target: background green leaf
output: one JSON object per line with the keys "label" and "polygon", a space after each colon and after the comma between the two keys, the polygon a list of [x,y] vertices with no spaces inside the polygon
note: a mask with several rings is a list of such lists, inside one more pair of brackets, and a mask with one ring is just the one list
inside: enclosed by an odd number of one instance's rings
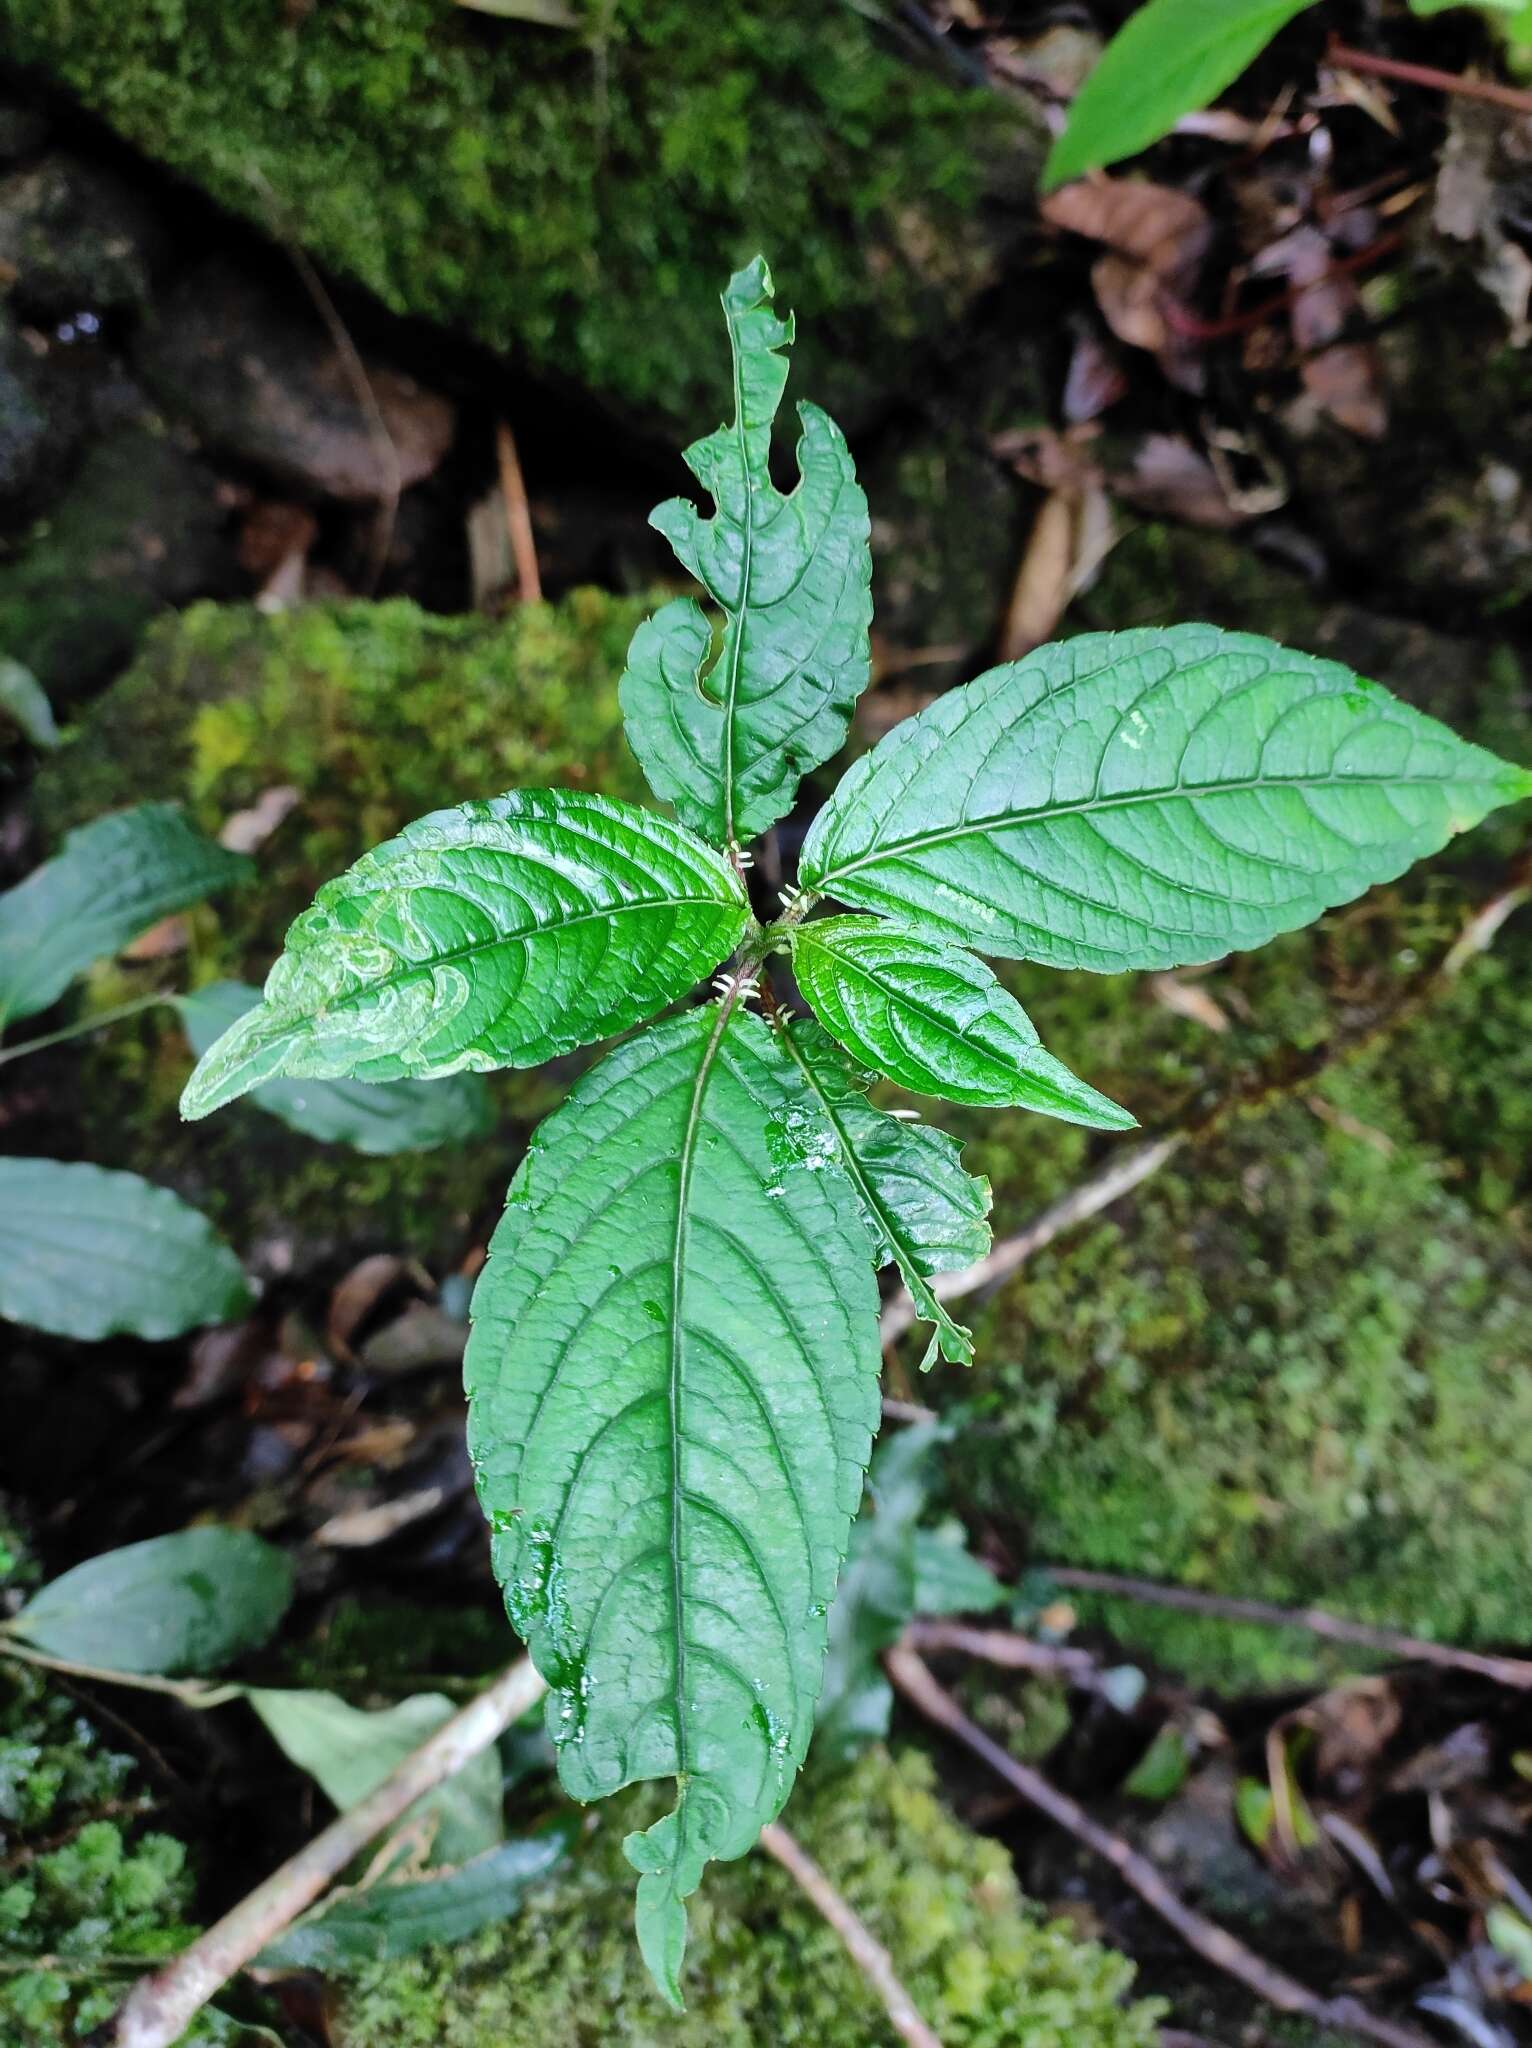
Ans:
{"label": "background green leaf", "polygon": [[[893,1118],[865,1099],[872,1078],[812,1019],[794,1019],[787,1028],[787,1042],[819,1104],[838,1158],[858,1195],[874,1243],[876,1263],[896,1262],[921,1316],[935,1326],[944,1355],[953,1362],[972,1362],[970,1334],[948,1316],[927,1283],[934,1273],[968,1267],[990,1249],[989,1185],[962,1169],[958,1144],[943,1131]],[[818,1129],[799,1137],[807,1159],[824,1144]]]}
{"label": "background green leaf", "polygon": [[249,1532],[221,1526],[199,1526],[104,1553],[59,1576],[36,1595],[13,1621],[16,1631],[44,1652],[80,1664],[131,1673],[210,1674],[270,1639],[293,1597],[293,1571],[286,1554]]}
{"label": "background green leaf", "polygon": [[681,498],[659,505],[650,519],[726,617],[716,657],[712,629],[695,600],[668,603],[635,633],[620,691],[628,738],[655,792],[673,803],[682,819],[718,843],[749,840],[788,812],[802,774],[836,754],[845,739],[852,707],[870,676],[871,572],[868,511],[844,437],[819,407],[800,403],[799,484],[785,497],[772,484],[769,463],[772,424],[785,387],[792,322],[771,312],[772,281],[761,257],[733,278],[722,297],[734,370],[736,420],[689,447],[685,459],[718,508],[710,520]]}
{"label": "background green leaf", "polygon": [[1287,651],[1261,637],[1194,625],[1082,636],[989,672],[900,725],[851,769],[810,830],[799,867],[804,883],[843,902],[918,920],[980,951],[1105,972],[1191,964],[1259,945],[1402,871],[1502,804],[1532,793],[1532,775],[1469,743],[1338,664]]}
{"label": "background green leaf", "polygon": [[93,1342],[119,1332],[157,1341],[241,1315],[252,1298],[239,1260],[204,1217],[171,1192],[133,1174],[103,1169],[92,1164],[13,1158],[0,1160],[0,1317],[59,1335]]}
{"label": "background green leaf", "polygon": [[638,1022],[681,995],[731,951],[750,918],[738,881],[722,858],[669,819],[599,795],[525,790],[429,814],[325,886],[288,932],[284,953],[267,978],[263,1001],[205,1054],[183,1094],[183,1114],[195,1119],[272,1078],[353,1078],[375,1082],[535,1064]]}
{"label": "background green leaf", "polygon": [[[434,1081],[365,1082],[348,1080],[274,1080],[252,1090],[251,1102],[293,1129],[320,1142],[344,1144],[361,1153],[376,1156],[423,1150],[484,1136],[493,1126],[493,1105],[482,1077],[466,1072]],[[199,1058],[228,1029],[262,1000],[260,991],[247,983],[218,982],[176,1000],[192,1050]]]}
{"label": "background green leaf", "polygon": [[1182,115],[1209,106],[1254,60],[1285,24],[1313,4],[1313,0],[1150,0],[1132,14],[1109,45],[1074,99],[1065,128],[1053,145],[1043,171],[1044,191],[1102,165],[1137,154],[1170,131]]}
{"label": "background green leaf", "polygon": [[966,950],[878,917],[833,917],[798,926],[793,933],[793,964],[801,989],[830,1034],[864,1064],[910,1090],[968,1104],[1017,1105],[1089,1127],[1122,1130],[1136,1126],[1131,1114],[1079,1079],[1046,1050],[1023,1008],[1003,989],[991,970]]}
{"label": "background green leaf", "polygon": [[877,1314],[868,1236],[851,1186],[829,1158],[811,1167],[793,1148],[788,1127],[820,1120],[797,1067],[759,1020],[707,1007],[658,1025],[608,1055],[535,1134],[476,1289],[465,1374],[470,1396],[470,1447],[511,1617],[552,1686],[547,1717],[567,1790],[588,1801],[636,1779],[678,1777],[677,1809],[626,1847],[641,1877],[638,1928],[651,1969],[674,1998],[685,1908],[709,1858],[741,1856],[784,1802],[809,1740],[831,1599],[878,1411]]}
{"label": "background green leaf", "polygon": [[341,1971],[358,1963],[386,1961],[434,1944],[463,1941],[486,1926],[513,1916],[529,1888],[551,1874],[566,1859],[575,1833],[568,1823],[490,1849],[458,1868],[413,1880],[383,1880],[364,1889],[337,1891],[314,1912],[293,1924],[258,1953],[257,1967]]}
{"label": "background green leaf", "polygon": [[[338,1810],[347,1810],[374,1789],[457,1710],[453,1702],[441,1693],[419,1693],[379,1711],[360,1710],[331,1692],[249,1688],[246,1697],[285,1755],[314,1778]],[[449,1780],[409,1808],[405,1820],[424,1818],[432,1830],[431,1858],[436,1863],[459,1865],[499,1845],[503,1835],[501,1773],[496,1750],[478,1752]]]}
{"label": "background green leaf", "polygon": [[253,865],[247,857],[229,852],[195,832],[175,805],[152,802],[105,816],[67,835],[59,853],[0,898],[0,1025],[49,1007],[84,969],[115,952],[159,919],[251,874]]}
{"label": "background green leaf", "polygon": [[0,657],[0,709],[37,748],[49,750],[58,747],[60,736],[47,695],[31,671],[13,659]]}

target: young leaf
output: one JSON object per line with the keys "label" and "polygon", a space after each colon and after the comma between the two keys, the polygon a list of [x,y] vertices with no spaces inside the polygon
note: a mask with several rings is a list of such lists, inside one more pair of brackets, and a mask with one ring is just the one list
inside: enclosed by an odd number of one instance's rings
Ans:
{"label": "young leaf", "polygon": [[254,1960],[257,1967],[338,1972],[365,1962],[385,1962],[436,1944],[464,1941],[484,1927],[509,1918],[518,1910],[526,1893],[567,1859],[574,1830],[558,1824],[536,1834],[508,1841],[475,1857],[459,1867],[414,1880],[385,1879],[363,1889],[338,1891],[267,1944]]}
{"label": "young leaf", "polygon": [[203,1216],[170,1192],[133,1174],[106,1170],[91,1164],[9,1157],[0,1161],[0,1317],[58,1335],[92,1342],[120,1332],[156,1341],[238,1316],[250,1306],[250,1292],[239,1261]]}
{"label": "young leaf", "polygon": [[[252,1102],[297,1132],[321,1142],[346,1145],[365,1155],[380,1156],[430,1149],[444,1143],[465,1141],[484,1136],[493,1125],[493,1108],[484,1079],[470,1072],[435,1081],[364,1082],[347,1080],[270,1081],[252,1091]],[[261,1001],[261,991],[245,983],[219,982],[176,1000],[193,1052],[201,1057],[224,1032]]]}
{"label": "young leaf", "polygon": [[1134,1128],[1136,1120],[1046,1052],[1027,1015],[982,962],[963,949],[878,917],[834,917],[799,926],[793,932],[793,963],[802,991],[830,1033],[860,1061],[912,1091],[970,1104],[1017,1105],[1090,1127],[1117,1130]]}
{"label": "young leaf", "polygon": [[816,1754],[843,1763],[888,1732],[893,1695],[880,1660],[917,1612],[916,1525],[926,1506],[936,1449],[954,1433],[950,1421],[919,1422],[882,1438],[871,1462],[864,1509],[852,1529],[848,1558],[830,1615],[828,1656],[817,1718]]}
{"label": "young leaf", "polygon": [[157,920],[251,874],[249,858],[229,852],[198,834],[174,805],[153,802],[105,816],[67,835],[58,854],[0,898],[0,1025],[48,1008],[84,968],[115,952]]}
{"label": "young leaf", "polygon": [[88,1560],[48,1584],[14,1619],[13,1629],[44,1653],[84,1665],[128,1673],[209,1674],[268,1640],[292,1601],[293,1570],[285,1554],[248,1531],[204,1525],[129,1545]]}
{"label": "young leaf", "polygon": [[1196,625],[1082,636],[991,671],[900,725],[851,769],[810,830],[799,867],[807,887],[859,907],[910,917],[981,951],[1106,972],[1192,964],[1258,945],[1407,868],[1500,805],[1532,793],[1532,773],[1499,760],[1337,664],[1286,651],[1262,637]]}
{"label": "young leaf", "polygon": [[1184,114],[1208,107],[1254,60],[1285,24],[1312,4],[1314,0],[1146,0],[1111,41],[1075,98],[1065,127],[1050,151],[1041,180],[1045,191],[1093,169],[1136,154],[1166,135]]}
{"label": "young leaf", "polygon": [[916,1613],[927,1617],[990,1611],[1007,1603],[1010,1593],[992,1571],[969,1551],[961,1525],[951,1522],[938,1529],[916,1529],[914,1540]]}
{"label": "young leaf", "polygon": [[385,1081],[534,1065],[639,1022],[681,995],[731,951],[750,919],[741,887],[725,860],[668,819],[601,796],[553,790],[518,792],[429,814],[325,886],[289,930],[284,952],[267,979],[262,1006],[243,1017],[203,1056],[182,1097],[182,1114],[194,1120],[277,1076]]}
{"label": "young leaf", "polygon": [[476,1289],[466,1363],[472,1456],[511,1618],[552,1687],[547,1718],[565,1788],[588,1801],[638,1779],[677,1778],[676,1809],[625,1847],[640,1876],[637,1911],[641,1947],[662,1990],[678,2003],[685,1906],[709,1858],[741,1856],[782,1805],[807,1747],[825,1642],[825,1622],[878,1412],[877,1308],[867,1233],[853,1191],[831,1159],[803,1160],[787,1133],[821,1118],[796,1065],[758,1020],[705,1007],[660,1024],[609,1054],[534,1135]]}
{"label": "young leaf", "polygon": [[[457,1710],[445,1694],[418,1693],[380,1711],[365,1711],[326,1691],[250,1689],[245,1696],[285,1755],[314,1778],[337,1809],[343,1811],[364,1798]],[[427,1816],[435,1827],[430,1853],[434,1862],[457,1865],[496,1847],[503,1835],[500,1768],[495,1750],[481,1751],[444,1784],[411,1806],[408,1817]]]}
{"label": "young leaf", "polygon": [[876,1264],[896,1263],[921,1317],[934,1325],[943,1357],[954,1363],[973,1363],[970,1333],[951,1319],[927,1284],[934,1273],[964,1268],[985,1255],[991,1243],[989,1183],[965,1172],[955,1140],[939,1130],[898,1120],[873,1107],[865,1098],[872,1076],[860,1067],[811,1019],[795,1019],[786,1027],[785,1042],[824,1114],[839,1161],[857,1193],[874,1240]]}
{"label": "young leaf", "polygon": [[685,460],[718,508],[710,520],[680,498],[660,505],[650,519],[726,616],[721,647],[714,657],[710,624],[695,600],[664,605],[634,636],[620,690],[628,739],[656,793],[672,802],[683,820],[717,843],[742,843],[776,822],[790,809],[801,774],[831,757],[844,742],[852,706],[870,677],[869,515],[844,439],[830,418],[812,404],[800,403],[799,484],[785,497],[774,488],[768,466],[772,424],[785,387],[792,320],[779,320],[769,308],[773,286],[763,258],[733,277],[723,297],[734,371],[735,420],[687,449]]}
{"label": "young leaf", "polygon": [[42,750],[52,750],[59,745],[60,736],[47,695],[31,671],[12,659],[0,657],[0,709],[33,745]]}

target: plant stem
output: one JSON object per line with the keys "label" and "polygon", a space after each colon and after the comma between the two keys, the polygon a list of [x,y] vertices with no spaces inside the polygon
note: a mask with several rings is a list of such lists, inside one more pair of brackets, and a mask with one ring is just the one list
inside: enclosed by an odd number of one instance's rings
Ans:
{"label": "plant stem", "polygon": [[0,1656],[72,1677],[168,1695],[191,1708],[202,1710],[222,1705],[243,1695],[245,1688],[239,1685],[211,1686],[200,1680],[181,1680],[155,1674],[128,1672],[78,1663],[42,1652],[17,1639],[12,1625],[0,1625]]}
{"label": "plant stem", "polygon": [[171,2048],[207,2001],[327,1888],[353,1858],[422,1796],[452,1777],[542,1697],[547,1684],[528,1659],[522,1658],[408,1756],[388,1778],[339,1817],[181,1953],[135,1986],[102,2039],[113,2048]]}
{"label": "plant stem", "polygon": [[1210,1593],[1103,1570],[1059,1565],[1042,1565],[1048,1576],[1062,1588],[1106,1594],[1138,1602],[1212,1617],[1301,1630],[1325,1639],[1370,1649],[1398,1659],[1469,1672],[1510,1688],[1532,1691],[1532,1661],[1490,1655],[1447,1645],[1311,1608],[1290,1609],[1264,1601]]}
{"label": "plant stem", "polygon": [[58,1030],[0,1050],[0,1065],[54,1045],[88,1034],[156,1006],[175,1001],[174,994],[158,991],[106,1010],[94,1013]]}
{"label": "plant stem", "polygon": [[1357,50],[1332,37],[1324,61],[1337,68],[1483,101],[1523,113],[1532,113],[1532,91]]}
{"label": "plant stem", "polygon": [[759,1840],[760,1847],[786,1869],[840,1939],[851,1959],[881,2000],[891,2025],[909,2048],[943,2048],[939,2038],[926,2023],[896,1973],[891,1956],[815,1862],[789,1832],[776,1821],[764,1825]]}

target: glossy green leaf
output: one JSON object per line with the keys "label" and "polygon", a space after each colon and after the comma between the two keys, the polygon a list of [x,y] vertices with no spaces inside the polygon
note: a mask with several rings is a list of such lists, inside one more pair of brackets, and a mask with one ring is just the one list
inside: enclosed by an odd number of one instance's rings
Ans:
{"label": "glossy green leaf", "polygon": [[436,1944],[462,1942],[485,1927],[513,1917],[529,1890],[551,1874],[567,1858],[574,1832],[567,1824],[500,1844],[454,1869],[417,1879],[383,1880],[365,1888],[333,1892],[320,1907],[269,1942],[254,1959],[257,1967],[340,1972],[365,1962],[385,1962]]}
{"label": "glossy green leaf", "polygon": [[60,736],[47,695],[31,671],[13,659],[0,657],[0,711],[16,725],[27,739],[39,749],[50,750],[58,747]]}
{"label": "glossy green leaf", "polygon": [[250,1306],[251,1294],[238,1260],[204,1216],[169,1191],[130,1173],[105,1170],[92,1164],[10,1157],[0,1160],[0,1317],[63,1336],[92,1342],[120,1332],[156,1341],[239,1316]]}
{"label": "glossy green leaf", "polygon": [[811,404],[800,404],[799,484],[785,496],[771,482],[769,459],[772,426],[785,386],[793,325],[771,311],[772,281],[762,258],[732,278],[723,298],[734,371],[735,420],[687,449],[685,460],[718,508],[707,520],[687,500],[668,500],[650,518],[725,616],[721,648],[702,609],[691,598],[668,603],[635,633],[620,690],[628,737],[655,792],[673,803],[682,819],[718,843],[747,841],[790,810],[801,774],[837,753],[845,738],[853,704],[870,677],[869,515],[843,436],[828,416]]}
{"label": "glossy green leaf", "polygon": [[[463,1073],[434,1081],[365,1082],[349,1080],[274,1080],[252,1090],[250,1100],[293,1130],[321,1142],[346,1145],[365,1155],[382,1156],[429,1149],[450,1142],[464,1142],[484,1135],[493,1127],[493,1107],[485,1081],[477,1074]],[[204,1055],[220,1036],[261,1001],[261,991],[247,984],[221,981],[176,1000],[194,1055]]]}
{"label": "glossy green leaf", "polygon": [[[939,1130],[897,1119],[874,1107],[865,1097],[872,1078],[811,1019],[795,1019],[786,1029],[786,1046],[799,1065],[829,1128],[839,1161],[856,1191],[875,1243],[877,1264],[896,1263],[921,1317],[934,1325],[943,1355],[953,1362],[972,1363],[973,1349],[969,1333],[951,1319],[928,1285],[934,1273],[964,1269],[986,1254],[991,1243],[989,1183],[964,1171],[957,1142]],[[821,1145],[817,1127],[804,1134],[805,1150]]]}
{"label": "glossy green leaf", "polygon": [[268,1641],[292,1601],[293,1570],[285,1554],[248,1531],[209,1525],[131,1544],[88,1560],[48,1584],[13,1620],[15,1631],[45,1653],[82,1665],[130,1673],[209,1674]]}
{"label": "glossy green leaf", "polygon": [[[245,1696],[285,1755],[314,1778],[337,1809],[344,1811],[368,1795],[457,1710],[453,1702],[440,1693],[415,1694],[386,1709],[368,1712],[324,1691],[249,1688]],[[452,1778],[409,1808],[406,1819],[424,1819],[432,1831],[432,1861],[455,1866],[498,1846],[503,1836],[501,1777],[495,1750],[476,1753]]]}
{"label": "glossy green leaf", "polygon": [[688,1896],[710,1858],[741,1856],[783,1804],[808,1742],[825,1643],[825,1622],[878,1413],[877,1307],[868,1236],[853,1190],[830,1156],[805,1160],[789,1133],[820,1117],[797,1066],[759,1020],[704,1007],[658,1025],[609,1054],[534,1135],[476,1289],[465,1373],[470,1399],[470,1447],[510,1615],[552,1688],[547,1717],[566,1789],[588,1801],[638,1779],[677,1778],[676,1810],[625,1846],[640,1875],[637,1925],[649,1967],[675,2001]]}
{"label": "glossy green leaf", "polygon": [[534,1065],[641,1021],[684,993],[731,952],[750,919],[738,881],[723,858],[668,819],[598,795],[529,790],[430,814],[329,882],[289,930],[285,950],[266,981],[262,1007],[247,1014],[203,1056],[183,1095],[182,1114],[195,1119],[273,1078],[354,1078],[372,1083]]}
{"label": "glossy green leaf", "polygon": [[800,987],[827,1030],[860,1061],[912,1091],[970,1104],[1017,1105],[1090,1127],[1119,1130],[1135,1127],[1132,1115],[1082,1081],[1046,1050],[1028,1017],[984,963],[960,947],[876,917],[834,917],[797,927],[793,935],[793,963]]}
{"label": "glossy green leaf", "polygon": [[1093,169],[1132,156],[1167,134],[1183,115],[1206,108],[1245,70],[1286,24],[1315,0],[1149,0],[1132,14],[1107,47],[1072,103],[1066,126],[1053,145],[1043,171],[1045,191]]}
{"label": "glossy green leaf", "polygon": [[250,875],[253,863],[200,836],[173,804],[151,803],[105,816],[67,835],[59,853],[0,898],[0,1025],[50,1007],[74,978],[97,960],[113,954],[158,920]]}
{"label": "glossy green leaf", "polygon": [[991,671],[896,728],[850,771],[811,828],[799,867],[807,887],[859,907],[912,918],[983,952],[1103,971],[1191,964],[1261,944],[1402,871],[1502,804],[1532,793],[1532,773],[1497,759],[1338,664],[1286,651],[1261,637],[1196,625],[1084,636]]}

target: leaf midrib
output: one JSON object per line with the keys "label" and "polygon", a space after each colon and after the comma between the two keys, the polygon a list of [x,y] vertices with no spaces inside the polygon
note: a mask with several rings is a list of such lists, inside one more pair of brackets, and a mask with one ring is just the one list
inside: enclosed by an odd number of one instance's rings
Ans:
{"label": "leaf midrib", "polygon": [[742,558],[734,634],[730,650],[729,671],[723,707],[724,721],[723,785],[725,836],[731,845],[736,837],[734,786],[734,747],[737,692],[743,665],[743,652],[753,564],[755,492],[748,459],[739,346],[735,318],[728,318],[731,353],[731,369],[735,407],[734,425],[745,497]]}
{"label": "leaf midrib", "polygon": [[875,863],[1004,829],[1173,801],[1277,789],[1398,788],[1423,787],[1444,791],[1488,779],[1480,777],[1329,775],[1292,777],[1270,776],[1196,785],[1177,784],[1155,790],[1089,798],[970,819],[902,839],[882,841],[864,853],[816,875],[813,886],[823,893],[830,893],[831,884]]}

